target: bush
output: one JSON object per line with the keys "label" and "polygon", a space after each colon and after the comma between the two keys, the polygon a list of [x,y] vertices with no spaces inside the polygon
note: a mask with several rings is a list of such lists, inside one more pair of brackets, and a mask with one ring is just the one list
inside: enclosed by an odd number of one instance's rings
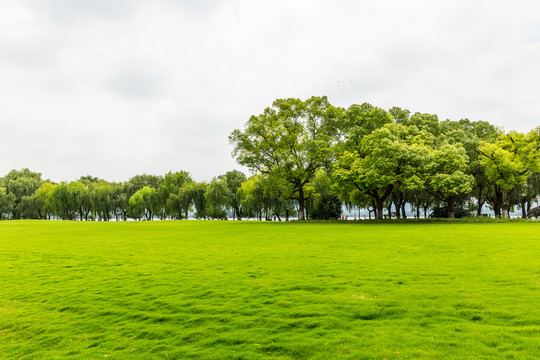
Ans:
{"label": "bush", "polygon": [[[432,213],[428,216],[431,218],[448,218],[448,208],[446,207],[437,207],[433,208]],[[469,212],[463,208],[459,207],[458,206],[455,210],[455,215],[454,213],[455,218],[461,218],[470,216]]]}
{"label": "bush", "polygon": [[316,206],[313,210],[311,214],[311,218],[315,220],[322,220],[337,219],[341,217],[342,209],[342,203],[340,198],[334,195],[328,195],[320,198]]}

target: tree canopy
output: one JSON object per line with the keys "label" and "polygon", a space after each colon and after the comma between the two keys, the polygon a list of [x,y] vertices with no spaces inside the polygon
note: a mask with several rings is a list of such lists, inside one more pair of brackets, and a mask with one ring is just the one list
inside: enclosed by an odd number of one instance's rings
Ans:
{"label": "tree canopy", "polygon": [[228,171],[208,181],[197,181],[185,170],[171,171],[164,175],[139,174],[123,182],[111,182],[88,175],[71,182],[53,182],[26,168],[11,171],[0,179],[0,219],[59,219],[87,221],[175,219],[264,219],[287,220],[293,216],[301,220],[339,218],[344,210],[366,209],[369,217],[382,218],[416,216],[448,216],[485,215],[489,207],[495,217],[509,217],[511,212],[521,209],[521,217],[533,216],[534,206],[540,199],[540,126],[526,133],[514,131],[506,132],[485,121],[441,120],[434,114],[415,112],[396,107],[386,110],[367,103],[354,104],[345,109],[331,105],[326,97],[312,97],[305,100],[293,98],[276,100],[259,114],[250,117],[242,129],[233,130],[229,137],[233,156],[240,165],[247,167],[251,175],[235,170]]}

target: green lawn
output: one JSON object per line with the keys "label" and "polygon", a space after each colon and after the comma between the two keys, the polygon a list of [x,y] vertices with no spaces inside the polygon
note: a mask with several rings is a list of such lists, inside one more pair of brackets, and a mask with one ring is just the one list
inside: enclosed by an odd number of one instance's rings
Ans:
{"label": "green lawn", "polygon": [[60,222],[0,221],[0,359],[269,359],[538,359],[540,355],[540,223],[455,224],[276,223],[189,221],[111,223],[97,222]]}

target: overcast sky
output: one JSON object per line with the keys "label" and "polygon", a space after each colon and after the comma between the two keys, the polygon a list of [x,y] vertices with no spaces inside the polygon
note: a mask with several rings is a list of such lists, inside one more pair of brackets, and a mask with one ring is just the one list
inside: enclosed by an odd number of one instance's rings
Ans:
{"label": "overcast sky", "polygon": [[12,169],[27,167],[55,181],[72,180],[88,174],[112,181],[122,181],[141,173],[162,175],[171,170],[188,170],[196,180],[208,180],[229,170],[240,168],[231,157],[227,137],[234,128],[241,128],[251,115],[260,113],[277,98],[327,95],[331,104],[344,107],[365,102],[387,109],[397,106],[416,112],[436,113],[441,120],[485,120],[509,130],[528,131],[540,125],[540,1],[391,1],[331,0],[327,1],[177,0],[6,0],[0,2],[0,177]]}

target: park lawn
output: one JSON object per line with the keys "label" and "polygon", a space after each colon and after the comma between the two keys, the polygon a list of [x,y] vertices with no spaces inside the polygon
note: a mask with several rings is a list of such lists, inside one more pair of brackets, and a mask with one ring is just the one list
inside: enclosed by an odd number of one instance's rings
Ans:
{"label": "park lawn", "polygon": [[0,223],[0,359],[432,359],[536,359],[540,357],[540,223],[463,224],[271,223],[211,221],[113,222],[5,221]]}

